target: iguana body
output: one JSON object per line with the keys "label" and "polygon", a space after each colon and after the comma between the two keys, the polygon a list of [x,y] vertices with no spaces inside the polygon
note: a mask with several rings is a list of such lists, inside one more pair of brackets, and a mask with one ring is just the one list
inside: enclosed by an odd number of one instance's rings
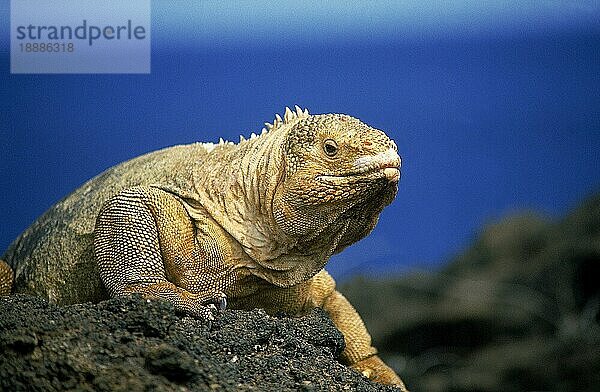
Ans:
{"label": "iguana body", "polygon": [[[58,304],[98,301],[114,296],[137,292],[149,297],[158,297],[171,301],[180,312],[211,320],[214,306],[225,307],[225,297],[230,307],[244,309],[260,307],[272,313],[279,311],[300,314],[316,306],[324,308],[347,339],[343,360],[376,381],[403,386],[397,375],[378,358],[362,321],[351,305],[335,288],[335,283],[323,268],[330,256],[367,235],[375,227],[380,211],[395,198],[400,163],[395,144],[382,132],[346,115],[310,115],[296,107],[296,113],[287,109],[283,121],[279,116],[258,136],[235,144],[228,142],[177,146],[147,154],[116,166],[89,181],[44,214],[11,245],[3,258],[14,270],[14,291],[41,295]],[[10,286],[9,271],[0,269],[0,292]]]}

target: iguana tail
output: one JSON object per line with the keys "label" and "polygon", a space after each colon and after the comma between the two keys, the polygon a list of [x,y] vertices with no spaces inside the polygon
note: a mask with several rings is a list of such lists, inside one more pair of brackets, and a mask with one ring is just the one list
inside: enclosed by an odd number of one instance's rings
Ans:
{"label": "iguana tail", "polygon": [[9,295],[11,292],[14,278],[13,271],[7,263],[0,259],[0,296]]}

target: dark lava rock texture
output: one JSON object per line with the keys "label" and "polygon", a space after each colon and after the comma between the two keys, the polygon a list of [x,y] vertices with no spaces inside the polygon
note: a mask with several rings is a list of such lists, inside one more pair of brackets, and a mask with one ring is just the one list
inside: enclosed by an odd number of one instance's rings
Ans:
{"label": "dark lava rock texture", "polygon": [[263,310],[247,311],[225,310],[210,324],[177,315],[170,303],[145,300],[137,296],[117,298],[95,304],[90,303],[60,307],[50,304],[43,299],[21,295],[0,298],[0,391],[249,391],[392,391],[396,389],[376,384],[336,361],[344,346],[343,336],[319,308],[302,318],[270,317]]}
{"label": "dark lava rock texture", "polygon": [[486,225],[470,246],[437,271],[425,271],[400,277],[377,280],[356,279],[342,287],[342,291],[362,315],[384,360],[396,370],[413,391],[440,392],[515,392],[530,391],[591,392],[600,391],[600,194],[590,197],[563,219],[552,219],[533,213],[516,214]]}

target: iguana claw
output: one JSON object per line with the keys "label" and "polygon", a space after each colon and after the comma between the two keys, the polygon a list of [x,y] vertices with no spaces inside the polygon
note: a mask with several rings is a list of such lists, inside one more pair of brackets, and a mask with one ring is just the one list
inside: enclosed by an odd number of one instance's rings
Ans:
{"label": "iguana claw", "polygon": [[210,293],[206,293],[200,295],[202,305],[196,307],[190,314],[195,317],[210,321],[215,319],[214,314],[220,311],[225,310],[227,304],[226,300],[226,296],[224,293],[217,291]]}
{"label": "iguana claw", "polygon": [[395,371],[385,364],[376,354],[372,356],[351,365],[351,367],[358,371],[363,375],[371,380],[382,384],[395,386],[403,392],[408,392],[403,382],[395,372]]}
{"label": "iguana claw", "polygon": [[222,311],[226,309],[227,303],[225,294],[219,291],[215,291],[208,294],[201,295],[203,305],[207,306],[216,311]]}
{"label": "iguana claw", "polygon": [[224,295],[218,303],[218,309],[221,311],[225,310],[227,306],[227,301],[225,296]]}

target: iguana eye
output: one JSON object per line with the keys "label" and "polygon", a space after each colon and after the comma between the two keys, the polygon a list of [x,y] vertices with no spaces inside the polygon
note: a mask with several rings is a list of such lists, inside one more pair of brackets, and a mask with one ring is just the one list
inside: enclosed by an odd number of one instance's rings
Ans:
{"label": "iguana eye", "polygon": [[323,147],[324,151],[328,156],[332,157],[336,155],[338,150],[338,146],[336,142],[332,139],[328,139],[324,141]]}

